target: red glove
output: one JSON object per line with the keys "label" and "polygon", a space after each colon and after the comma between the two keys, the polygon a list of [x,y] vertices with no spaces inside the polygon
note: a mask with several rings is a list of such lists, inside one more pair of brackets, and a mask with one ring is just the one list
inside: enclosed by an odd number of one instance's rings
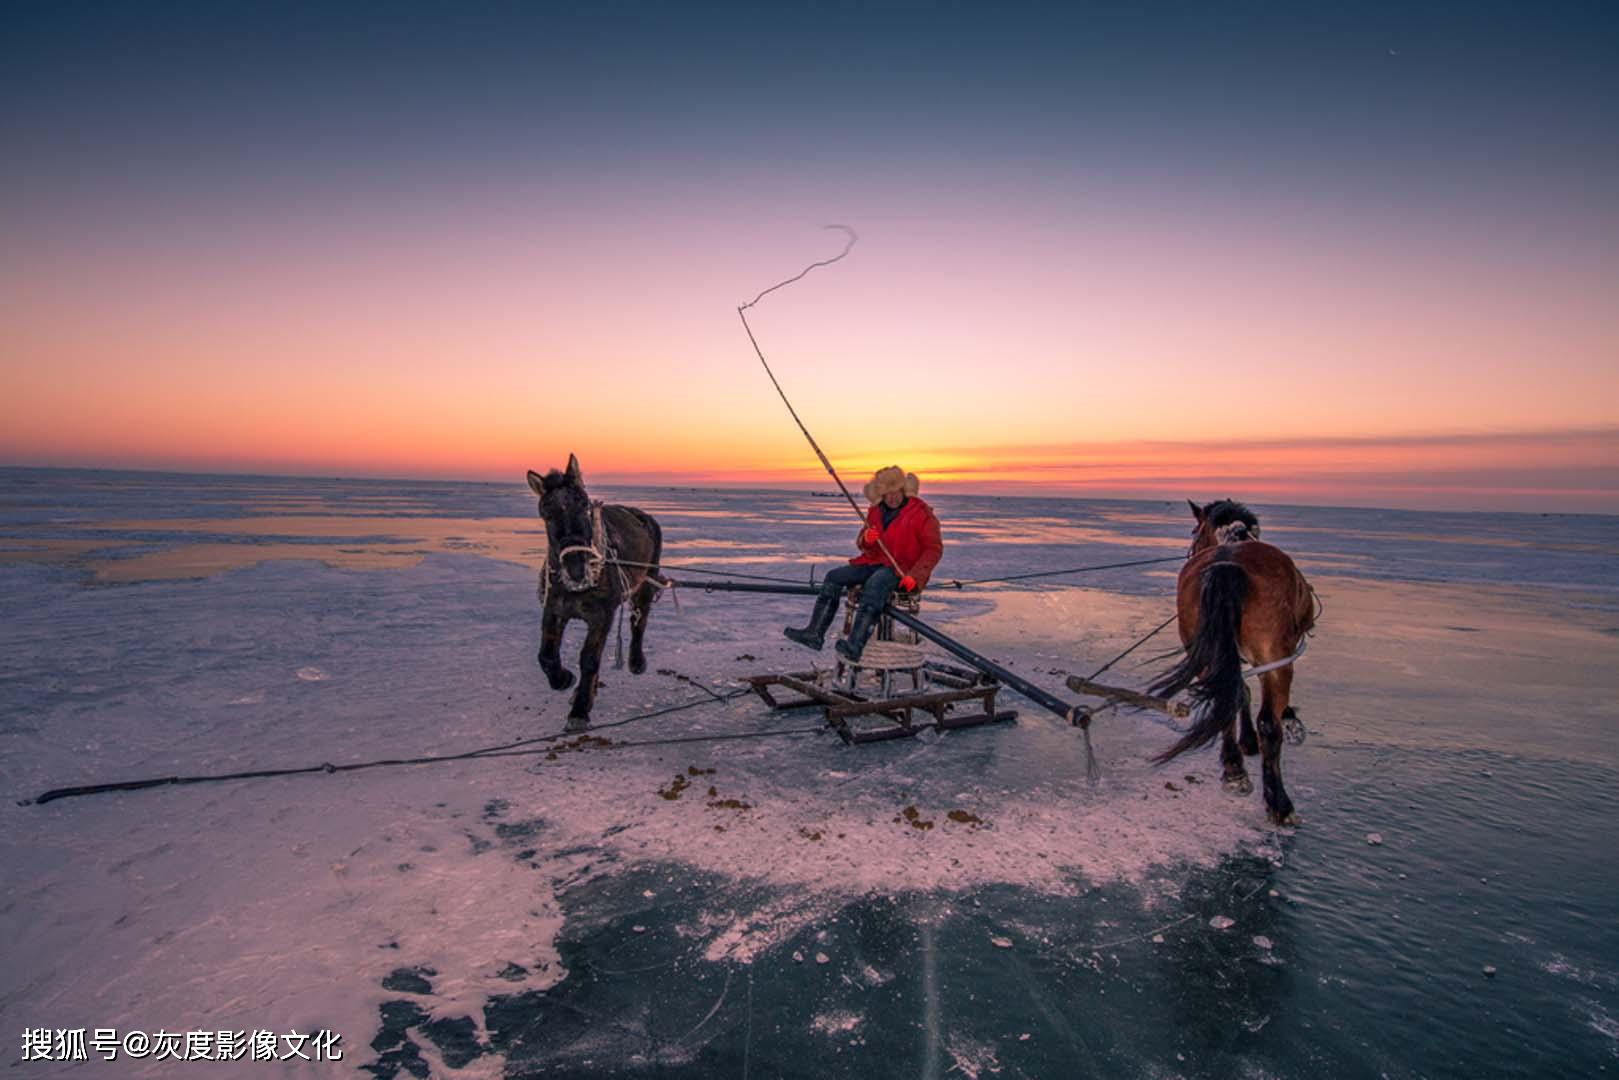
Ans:
{"label": "red glove", "polygon": [[906,592],[913,592],[917,590],[918,586],[914,577],[908,574],[901,578],[899,585],[900,589]]}
{"label": "red glove", "polygon": [[863,534],[862,539],[865,546],[877,546],[881,535],[880,530],[874,527],[868,527]]}

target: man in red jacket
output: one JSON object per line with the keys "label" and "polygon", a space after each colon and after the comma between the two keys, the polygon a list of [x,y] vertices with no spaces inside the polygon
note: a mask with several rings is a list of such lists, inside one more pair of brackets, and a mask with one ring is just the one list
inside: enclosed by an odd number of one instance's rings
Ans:
{"label": "man in red jacket", "polygon": [[869,503],[867,522],[855,541],[861,552],[848,565],[826,574],[808,626],[783,630],[787,638],[816,650],[823,648],[824,636],[837,611],[839,598],[845,589],[857,585],[862,587],[860,604],[848,637],[835,643],[837,652],[848,661],[858,660],[894,588],[909,592],[921,591],[943,554],[939,522],[928,504],[918,497],[919,480],[894,465],[878,470],[863,491]]}

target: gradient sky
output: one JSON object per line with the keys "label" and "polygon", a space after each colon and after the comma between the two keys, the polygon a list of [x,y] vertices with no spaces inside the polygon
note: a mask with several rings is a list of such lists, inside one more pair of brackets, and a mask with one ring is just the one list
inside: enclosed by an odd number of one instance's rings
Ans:
{"label": "gradient sky", "polygon": [[806,422],[850,481],[892,460],[956,489],[1479,509],[1619,511],[1619,12],[1614,3],[1390,5],[795,5],[220,3],[9,3],[0,9],[0,366],[0,463],[515,480],[578,453],[588,477],[617,481],[829,486],[752,354],[735,306],[842,245],[822,224],[849,223],[862,237],[850,258],[768,298],[749,314],[759,341]]}

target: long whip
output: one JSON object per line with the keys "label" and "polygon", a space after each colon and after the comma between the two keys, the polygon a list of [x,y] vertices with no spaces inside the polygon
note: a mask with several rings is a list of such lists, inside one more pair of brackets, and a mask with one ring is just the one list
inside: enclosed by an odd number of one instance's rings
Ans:
{"label": "long whip", "polygon": [[[763,290],[751,300],[740,305],[737,310],[749,339],[772,384],[794,420],[827,472],[835,482],[856,515],[863,524],[868,520],[839,476],[834,467],[796,412],[770,367],[746,318],[746,310],[754,306],[768,294],[800,280],[816,268],[831,265],[845,258],[859,238],[852,228],[842,225],[828,225],[824,228],[838,230],[846,234],[846,245],[837,256],[811,263],[798,273]],[[1090,736],[1090,712],[1078,705],[1068,706],[1065,714],[1072,724],[1081,727],[1086,755],[1087,778],[1094,784],[1098,779],[1099,773]],[[879,536],[876,544],[898,575],[903,577],[905,572]]]}
{"label": "long whip", "polygon": [[[825,469],[835,482],[856,515],[863,524],[867,521],[867,514],[861,510],[829,459],[797,413],[770,367],[746,318],[746,310],[754,306],[767,295],[799,280],[815,269],[833,264],[846,257],[857,241],[858,235],[846,225],[825,225],[826,229],[838,230],[846,234],[846,242],[842,251],[834,257],[811,263],[798,273],[763,290],[752,299],[738,306],[737,310],[748,337],[767,375],[790,414]],[[898,575],[904,577],[905,572],[879,536],[876,544]]]}

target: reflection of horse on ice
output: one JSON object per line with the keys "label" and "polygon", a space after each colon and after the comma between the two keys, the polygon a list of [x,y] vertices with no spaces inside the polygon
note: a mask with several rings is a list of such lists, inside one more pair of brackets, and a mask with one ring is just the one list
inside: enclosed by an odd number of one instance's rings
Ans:
{"label": "reflection of horse on ice", "polygon": [[[1220,737],[1224,780],[1228,787],[1244,794],[1253,791],[1242,756],[1261,754],[1264,798],[1269,818],[1277,824],[1296,824],[1293,805],[1283,785],[1280,761],[1284,725],[1298,724],[1289,702],[1293,673],[1291,662],[1314,624],[1316,612],[1313,590],[1287,554],[1260,539],[1258,518],[1239,502],[1223,500],[1191,508],[1197,523],[1187,558],[1179,574],[1177,588],[1178,629],[1187,655],[1149,689],[1149,693],[1167,698],[1187,688],[1200,709],[1189,732],[1155,760],[1163,762]],[[1266,669],[1257,675],[1263,690],[1256,724],[1251,714],[1242,661]]]}

